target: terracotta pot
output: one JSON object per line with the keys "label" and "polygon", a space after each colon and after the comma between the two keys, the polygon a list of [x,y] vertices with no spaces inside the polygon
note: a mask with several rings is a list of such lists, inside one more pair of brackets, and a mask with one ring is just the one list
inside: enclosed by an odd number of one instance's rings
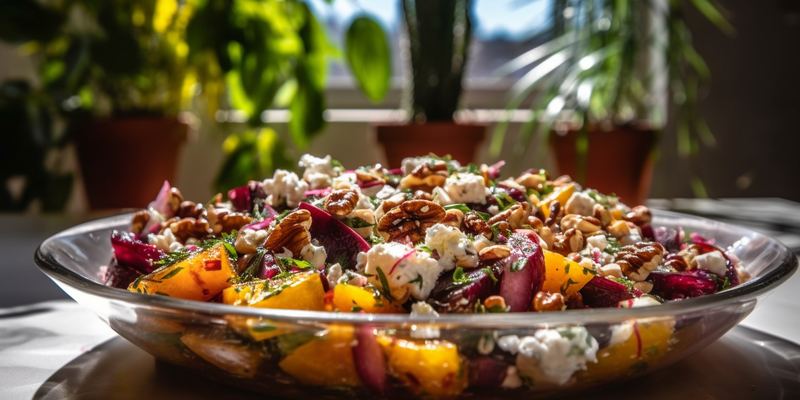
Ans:
{"label": "terracotta pot", "polygon": [[[657,142],[657,131],[650,129],[619,127],[608,131],[590,128],[588,132],[589,144],[585,167],[585,178],[581,184],[585,187],[592,188],[607,194],[614,193],[620,197],[622,202],[631,206],[641,204],[647,198],[651,185],[654,163],[652,152],[653,147]],[[550,134],[550,146],[555,155],[560,174],[567,174],[574,178],[578,177],[576,143],[579,133],[575,131],[568,131],[567,135]]]}
{"label": "terracotta pot", "polygon": [[174,181],[180,150],[188,135],[189,126],[173,118],[132,118],[128,119],[101,119],[82,124],[74,128],[79,161],[90,209],[139,208],[146,207],[155,197],[165,180]]}
{"label": "terracotta pot", "polygon": [[475,161],[476,150],[485,137],[486,126],[473,124],[459,124],[451,122],[430,122],[421,124],[413,123],[411,124],[375,125],[377,140],[383,147],[389,167],[394,168],[400,167],[403,158],[425,155],[432,153],[441,156],[449,154],[456,160],[465,165]]}

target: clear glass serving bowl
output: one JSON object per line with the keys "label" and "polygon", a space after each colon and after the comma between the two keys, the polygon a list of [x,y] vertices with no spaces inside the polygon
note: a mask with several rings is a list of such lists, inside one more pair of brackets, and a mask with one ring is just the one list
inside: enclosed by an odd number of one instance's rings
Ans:
{"label": "clear glass serving bowl", "polygon": [[[716,239],[717,244],[735,254],[753,277],[751,281],[722,293],[653,307],[585,310],[546,313],[443,315],[439,318],[261,309],[138,294],[101,285],[99,271],[111,259],[110,232],[115,229],[127,229],[132,214],[111,217],[75,226],[42,242],[34,257],[39,267],[75,300],[96,312],[115,332],[159,359],[195,370],[204,377],[238,387],[282,397],[369,398],[507,398],[527,395],[554,396],[577,393],[656,371],[691,355],[721,337],[752,311],[760,298],[789,278],[799,266],[796,256],[776,240],[752,231],[697,217],[655,211],[653,225],[678,227]],[[563,338],[582,332],[583,327],[598,341],[597,362],[587,362],[585,371],[576,366],[573,349],[540,347],[536,357],[510,353],[500,345],[516,338],[543,337],[556,331]]]}

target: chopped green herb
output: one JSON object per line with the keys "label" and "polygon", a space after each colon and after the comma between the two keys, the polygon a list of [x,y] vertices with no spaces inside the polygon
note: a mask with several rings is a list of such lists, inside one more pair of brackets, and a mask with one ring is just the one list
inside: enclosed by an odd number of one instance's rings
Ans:
{"label": "chopped green herb", "polygon": [[654,356],[658,355],[659,351],[658,347],[657,346],[653,346],[649,348],[644,350],[646,354],[648,354],[652,356]]}
{"label": "chopped green herb", "polygon": [[631,291],[635,282],[629,279],[622,277],[613,277],[613,276],[609,278],[616,282],[625,286],[628,291]]}
{"label": "chopped green herb", "polygon": [[423,251],[429,254],[432,254],[432,249],[426,245],[423,245],[421,244],[416,246],[416,250],[421,251]]}
{"label": "chopped green herb", "polygon": [[166,293],[163,293],[163,292],[158,291],[154,294],[167,297],[171,297]]}
{"label": "chopped green herb", "polygon": [[513,272],[517,272],[523,269],[524,269],[527,264],[527,259],[523,258],[522,258],[513,262],[510,267],[510,271]]}
{"label": "chopped green herb", "polygon": [[151,262],[152,265],[163,267],[170,266],[186,259],[190,257],[193,254],[184,248],[182,248],[172,252],[171,252],[163,256],[157,261]]}
{"label": "chopped green herb", "polygon": [[449,210],[454,209],[459,210],[466,214],[467,213],[472,211],[466,204],[460,203],[459,204],[455,204],[444,206],[444,210]]}
{"label": "chopped green herb", "polygon": [[568,278],[567,282],[563,283],[565,284],[561,286],[560,291],[563,293],[561,294],[566,293],[566,292],[570,286],[579,283],[574,281],[570,278]]}
{"label": "chopped green herb", "polygon": [[355,218],[346,219],[342,220],[343,223],[349,227],[355,229],[374,226],[375,224],[367,222],[367,221],[359,217],[353,217]]}
{"label": "chopped green herb", "polygon": [[465,275],[464,271],[462,267],[457,267],[455,270],[453,275],[453,279],[454,283],[461,284],[465,284],[471,282],[471,279]]}
{"label": "chopped green herb", "polygon": [[133,281],[132,286],[134,288],[138,288],[138,286],[140,282],[146,275],[143,274],[138,277]]}
{"label": "chopped green herb", "polygon": [[184,269],[183,267],[178,267],[176,268],[160,278],[162,280],[166,280],[171,278],[177,275],[180,271]]}
{"label": "chopped green herb", "polygon": [[238,259],[238,253],[235,248],[232,244],[226,241],[223,244],[225,248],[227,255],[233,259],[234,261]]}
{"label": "chopped green herb", "polygon": [[295,267],[301,269],[306,269],[313,268],[313,265],[308,261],[282,257],[276,257],[283,267],[286,268]]}
{"label": "chopped green herb", "polygon": [[420,290],[422,290],[423,286],[423,279],[422,275],[418,275],[418,277],[413,280],[409,281],[409,283],[417,283],[419,287]]}
{"label": "chopped green herb", "polygon": [[382,236],[372,235],[366,239],[370,246],[376,246],[374,245],[385,243],[385,241]]}
{"label": "chopped green herb", "polygon": [[257,333],[262,333],[274,331],[278,328],[277,327],[273,325],[263,322],[258,322],[257,324],[250,327],[250,330]]}
{"label": "chopped green herb", "polygon": [[645,371],[648,367],[648,363],[646,361],[642,360],[630,366],[632,367],[629,367],[636,372],[641,372]]}
{"label": "chopped green herb", "polygon": [[383,295],[388,299],[391,301],[396,301],[391,294],[390,287],[388,283],[388,281],[384,273],[379,266],[376,268],[379,279],[379,280],[382,286]]}
{"label": "chopped green herb", "polygon": [[486,274],[491,277],[491,279],[495,282],[496,282],[499,280],[495,277],[494,273],[491,268],[487,267],[485,268],[483,268],[482,271]]}
{"label": "chopped green herb", "polygon": [[341,172],[342,171],[345,171],[345,167],[337,160],[335,159],[331,159],[331,165],[335,168],[339,168]]}
{"label": "chopped green herb", "polygon": [[565,274],[569,274],[570,264],[569,262],[566,262],[564,266],[564,270]]}
{"label": "chopped green herb", "polygon": [[731,283],[729,277],[726,277],[723,284],[721,288],[721,290],[726,290],[730,288],[731,287]]}

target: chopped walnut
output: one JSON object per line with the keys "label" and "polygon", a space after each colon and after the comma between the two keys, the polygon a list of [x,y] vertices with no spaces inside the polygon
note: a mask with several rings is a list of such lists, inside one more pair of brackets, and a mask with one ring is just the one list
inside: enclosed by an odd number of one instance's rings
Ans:
{"label": "chopped walnut", "polygon": [[561,219],[560,224],[561,229],[565,231],[573,228],[578,230],[585,234],[591,234],[601,230],[601,224],[599,220],[593,217],[588,217],[576,214],[568,214]]}
{"label": "chopped walnut", "polygon": [[378,231],[387,237],[389,241],[394,241],[406,238],[412,242],[416,242],[424,238],[427,228],[437,223],[443,219],[445,215],[445,210],[439,205],[433,202],[424,200],[409,200],[390,210],[378,220]]}
{"label": "chopped walnut", "polygon": [[487,239],[491,240],[493,236],[493,233],[491,228],[478,214],[472,211],[465,214],[463,223],[463,227],[462,231],[469,234],[478,235],[482,235]]}
{"label": "chopped walnut", "polygon": [[443,186],[448,176],[447,167],[446,163],[442,161],[436,161],[432,166],[428,163],[424,163],[419,165],[408,175],[401,180],[399,185],[399,189],[421,190],[427,192],[431,192],[433,188]]}
{"label": "chopped walnut", "polygon": [[444,218],[439,223],[456,228],[460,228],[464,219],[464,213],[460,210],[454,209],[446,210]]}
{"label": "chopped walnut", "polygon": [[553,244],[550,250],[565,256],[568,256],[570,253],[577,252],[583,249],[585,241],[582,232],[573,228],[561,233],[555,234]]}
{"label": "chopped walnut", "polygon": [[349,214],[356,208],[359,199],[359,195],[357,191],[353,189],[337,189],[339,190],[334,190],[325,198],[324,207],[326,211],[333,215],[340,216],[344,216]]}
{"label": "chopped walnut", "polygon": [[507,209],[495,215],[489,219],[488,223],[490,226],[502,221],[507,222],[511,229],[520,229],[529,221],[527,221],[531,208],[529,203],[525,202],[525,203],[514,204]]}
{"label": "chopped walnut", "polygon": [[135,234],[138,235],[142,233],[144,228],[148,223],[151,219],[150,214],[147,210],[141,210],[134,215],[132,219],[130,231]]}
{"label": "chopped walnut", "polygon": [[661,262],[664,249],[662,245],[656,242],[641,242],[636,244],[622,247],[615,255],[615,263],[619,265],[624,275],[630,279],[636,281],[643,281],[649,276],[650,272],[654,271]]}
{"label": "chopped walnut", "polygon": [[294,256],[299,256],[301,251],[306,245],[310,243],[310,236],[308,230],[311,225],[311,214],[306,210],[297,210],[286,216],[273,230],[267,239],[264,247],[276,253],[281,253],[287,250]]}

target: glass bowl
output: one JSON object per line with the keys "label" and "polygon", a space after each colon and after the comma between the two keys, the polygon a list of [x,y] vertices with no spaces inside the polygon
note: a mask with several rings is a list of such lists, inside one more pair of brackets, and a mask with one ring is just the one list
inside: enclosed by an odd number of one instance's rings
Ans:
{"label": "glass bowl", "polygon": [[[760,298],[793,275],[799,264],[794,254],[775,239],[741,228],[682,214],[654,211],[653,226],[678,227],[715,239],[721,248],[728,247],[741,261],[752,277],[751,281],[721,293],[652,307],[581,310],[546,313],[532,313],[443,315],[434,319],[423,316],[362,314],[260,309],[144,295],[104,286],[100,282],[100,269],[111,259],[110,231],[128,229],[132,213],[103,219],[76,226],[45,240],[34,255],[37,265],[77,302],[95,311],[115,332],[159,359],[195,370],[206,378],[271,395],[294,398],[317,396],[328,398],[454,398],[493,399],[527,395],[554,396],[573,394],[654,372],[691,355],[721,337],[751,312]],[[589,355],[584,350],[595,345],[597,350]],[[574,346],[577,339],[587,344]]]}

